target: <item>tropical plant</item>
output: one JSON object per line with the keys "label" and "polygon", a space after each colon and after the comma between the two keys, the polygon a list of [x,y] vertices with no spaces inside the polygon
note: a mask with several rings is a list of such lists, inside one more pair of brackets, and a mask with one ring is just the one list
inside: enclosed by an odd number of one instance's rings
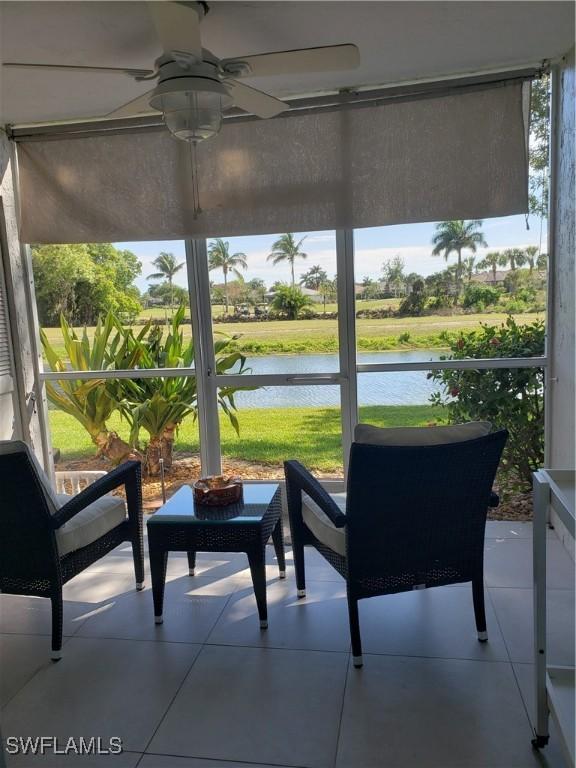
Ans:
{"label": "tropical plant", "polygon": [[151,263],[156,267],[157,271],[151,274],[146,278],[149,280],[164,280],[168,283],[170,290],[170,307],[174,307],[174,300],[173,281],[174,277],[182,268],[185,262],[178,262],[174,254],[167,252],[160,252],[159,256]]}
{"label": "tropical plant", "polygon": [[276,291],[272,303],[272,308],[284,314],[290,320],[296,320],[303,308],[311,304],[310,298],[302,293],[301,289],[297,287],[289,285],[280,285]]}
{"label": "tropical plant", "polygon": [[539,250],[538,246],[527,246],[524,250],[525,259],[525,263],[527,263],[529,268],[529,272],[532,273],[534,269],[537,265]]}
{"label": "tropical plant", "polygon": [[542,253],[538,256],[537,261],[537,267],[539,271],[545,271],[547,270],[548,260],[548,254],[546,253]]}
{"label": "tropical plant", "polygon": [[[131,426],[130,443],[138,446],[141,429],[148,433],[149,439],[144,452],[146,469],[149,475],[154,476],[160,473],[160,458],[164,458],[164,466],[168,469],[172,466],[173,447],[176,430],[186,415],[197,419],[197,386],[196,375],[188,373],[181,376],[125,379],[121,380],[122,396],[118,401],[119,409]],[[185,341],[182,327],[185,311],[182,305],[174,314],[167,332],[160,326],[150,326],[136,338],[128,331],[134,347],[139,350],[138,369],[173,368],[191,369],[194,361],[194,345],[192,339]],[[236,373],[244,373],[246,360],[242,353],[228,349],[237,337],[223,336],[214,343],[217,374]],[[219,405],[238,433],[239,429],[234,395],[238,388],[221,387],[218,392]]]}
{"label": "tropical plant", "polygon": [[[524,368],[494,368],[479,370],[444,370],[431,373],[429,377],[443,386],[431,398],[431,403],[446,407],[450,422],[456,423],[471,420],[488,420],[496,429],[505,428],[509,431],[509,439],[504,453],[501,471],[506,477],[509,485],[520,484],[524,489],[530,487],[532,472],[542,465],[544,458],[544,370],[538,367]],[[451,354],[443,359],[527,358],[544,355],[545,331],[544,323],[539,321],[532,324],[518,325],[510,316],[504,325],[498,327],[482,324],[481,329],[462,333],[451,344]]]}
{"label": "tropical plant", "polygon": [[480,269],[486,269],[492,271],[492,282],[496,284],[496,279],[498,266],[505,266],[507,262],[506,261],[501,253],[497,251],[487,253],[482,261],[477,264]]}
{"label": "tropical plant", "polygon": [[[44,330],[39,331],[44,354],[51,370],[55,372],[97,370],[115,370],[131,368],[139,363],[142,353],[140,347],[127,335],[115,315],[109,312],[103,321],[98,318],[91,343],[86,330],[79,336],[62,315],[60,319],[60,326],[67,359],[60,357],[51,344]],[[107,428],[107,421],[118,406],[120,380],[111,380],[97,378],[90,380],[75,380],[65,379],[46,382],[47,397],[52,404],[72,416],[86,429],[97,448],[97,455],[103,455],[115,462],[119,461],[131,452],[131,447]],[[140,338],[147,331],[144,327],[136,339]]]}
{"label": "tropical plant", "polygon": [[297,258],[306,259],[308,255],[301,250],[301,246],[306,237],[305,235],[297,243],[292,233],[287,233],[282,235],[273,243],[271,252],[266,259],[276,265],[286,261],[290,264],[291,272],[291,286],[295,287],[294,265]]}
{"label": "tropical plant", "polygon": [[509,265],[511,271],[515,271],[517,268],[522,266],[526,261],[526,256],[525,251],[519,248],[505,249],[502,255],[503,263]]}
{"label": "tropical plant", "polygon": [[465,289],[462,302],[463,308],[469,308],[481,306],[484,307],[497,304],[502,294],[500,290],[492,286],[475,283],[469,283]]}
{"label": "tropical plant", "polygon": [[470,256],[463,259],[462,258],[462,262],[464,273],[468,282],[470,282],[474,273],[476,264],[476,259],[474,256]]}
{"label": "tropical plant", "polygon": [[228,314],[229,308],[228,283],[228,274],[233,273],[239,280],[244,281],[239,269],[247,269],[246,253],[238,252],[231,255],[229,251],[229,242],[218,238],[210,244],[208,250],[208,262],[209,270],[221,269],[224,277],[224,287],[225,313]]}
{"label": "tropical plant", "polygon": [[325,270],[319,265],[314,265],[300,276],[300,285],[303,285],[305,288],[318,291],[321,284],[327,282],[328,276]]}
{"label": "tropical plant", "polygon": [[462,252],[467,249],[476,254],[478,246],[486,246],[487,244],[481,230],[482,220],[476,220],[466,221],[462,220],[453,220],[439,223],[436,227],[436,231],[432,239],[434,247],[432,252],[434,256],[442,254],[447,262],[451,253],[456,253],[457,257],[456,280],[460,283],[462,271]]}

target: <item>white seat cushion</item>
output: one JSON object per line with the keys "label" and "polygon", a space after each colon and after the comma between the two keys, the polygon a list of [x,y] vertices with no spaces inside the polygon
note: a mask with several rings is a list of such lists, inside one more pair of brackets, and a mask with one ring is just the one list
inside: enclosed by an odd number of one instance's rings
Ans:
{"label": "white seat cushion", "polygon": [[[60,557],[90,544],[111,530],[122,522],[126,516],[125,502],[120,496],[105,495],[92,503],[78,513],[55,532]],[[56,498],[60,508],[74,497],[66,494],[57,494]]]}
{"label": "white seat cushion", "polygon": [[490,431],[492,426],[490,422],[468,422],[462,424],[442,426],[406,427],[394,428],[383,428],[365,424],[358,424],[355,429],[354,436],[355,442],[364,444],[398,446],[425,446],[446,444],[471,440],[487,435]]}
{"label": "white seat cushion", "polygon": [[[318,540],[342,556],[346,557],[346,538],[345,527],[339,528],[335,527],[331,520],[313,500],[306,494],[302,492],[302,517],[307,526]],[[333,500],[342,512],[346,513],[346,493],[341,493],[329,494]]]}

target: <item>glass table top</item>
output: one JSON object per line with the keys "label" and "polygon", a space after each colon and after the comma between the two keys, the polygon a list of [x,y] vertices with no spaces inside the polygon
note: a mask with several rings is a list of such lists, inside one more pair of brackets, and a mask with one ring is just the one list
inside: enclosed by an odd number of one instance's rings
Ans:
{"label": "glass table top", "polygon": [[214,507],[195,504],[192,487],[187,485],[183,486],[154,514],[147,521],[147,526],[165,523],[195,523],[210,522],[211,524],[228,523],[240,524],[257,522],[263,518],[266,513],[275,494],[279,487],[278,483],[243,483],[243,500],[230,505]]}

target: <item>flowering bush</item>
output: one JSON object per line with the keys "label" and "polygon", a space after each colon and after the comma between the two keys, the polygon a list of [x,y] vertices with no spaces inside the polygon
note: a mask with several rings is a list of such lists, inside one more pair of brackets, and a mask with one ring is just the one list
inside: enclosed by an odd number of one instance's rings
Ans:
{"label": "flowering bush", "polygon": [[[527,368],[503,368],[435,371],[428,377],[442,384],[442,389],[431,396],[431,403],[446,407],[451,423],[473,420],[489,420],[495,429],[506,428],[510,434],[501,465],[501,472],[507,475],[508,484],[516,482],[525,488],[531,485],[531,473],[542,465],[544,457],[544,370],[539,367]],[[510,316],[503,326],[482,325],[481,329],[461,334],[451,345],[452,354],[441,359],[527,358],[544,355],[545,328],[542,321],[519,326]]]}

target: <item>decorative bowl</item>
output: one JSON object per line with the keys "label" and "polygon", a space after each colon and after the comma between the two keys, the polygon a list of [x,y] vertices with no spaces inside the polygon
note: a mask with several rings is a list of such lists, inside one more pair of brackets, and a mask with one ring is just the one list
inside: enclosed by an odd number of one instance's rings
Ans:
{"label": "decorative bowl", "polygon": [[194,499],[197,504],[209,506],[223,506],[239,502],[242,498],[243,494],[243,488],[241,478],[221,475],[215,475],[201,478],[193,484]]}

